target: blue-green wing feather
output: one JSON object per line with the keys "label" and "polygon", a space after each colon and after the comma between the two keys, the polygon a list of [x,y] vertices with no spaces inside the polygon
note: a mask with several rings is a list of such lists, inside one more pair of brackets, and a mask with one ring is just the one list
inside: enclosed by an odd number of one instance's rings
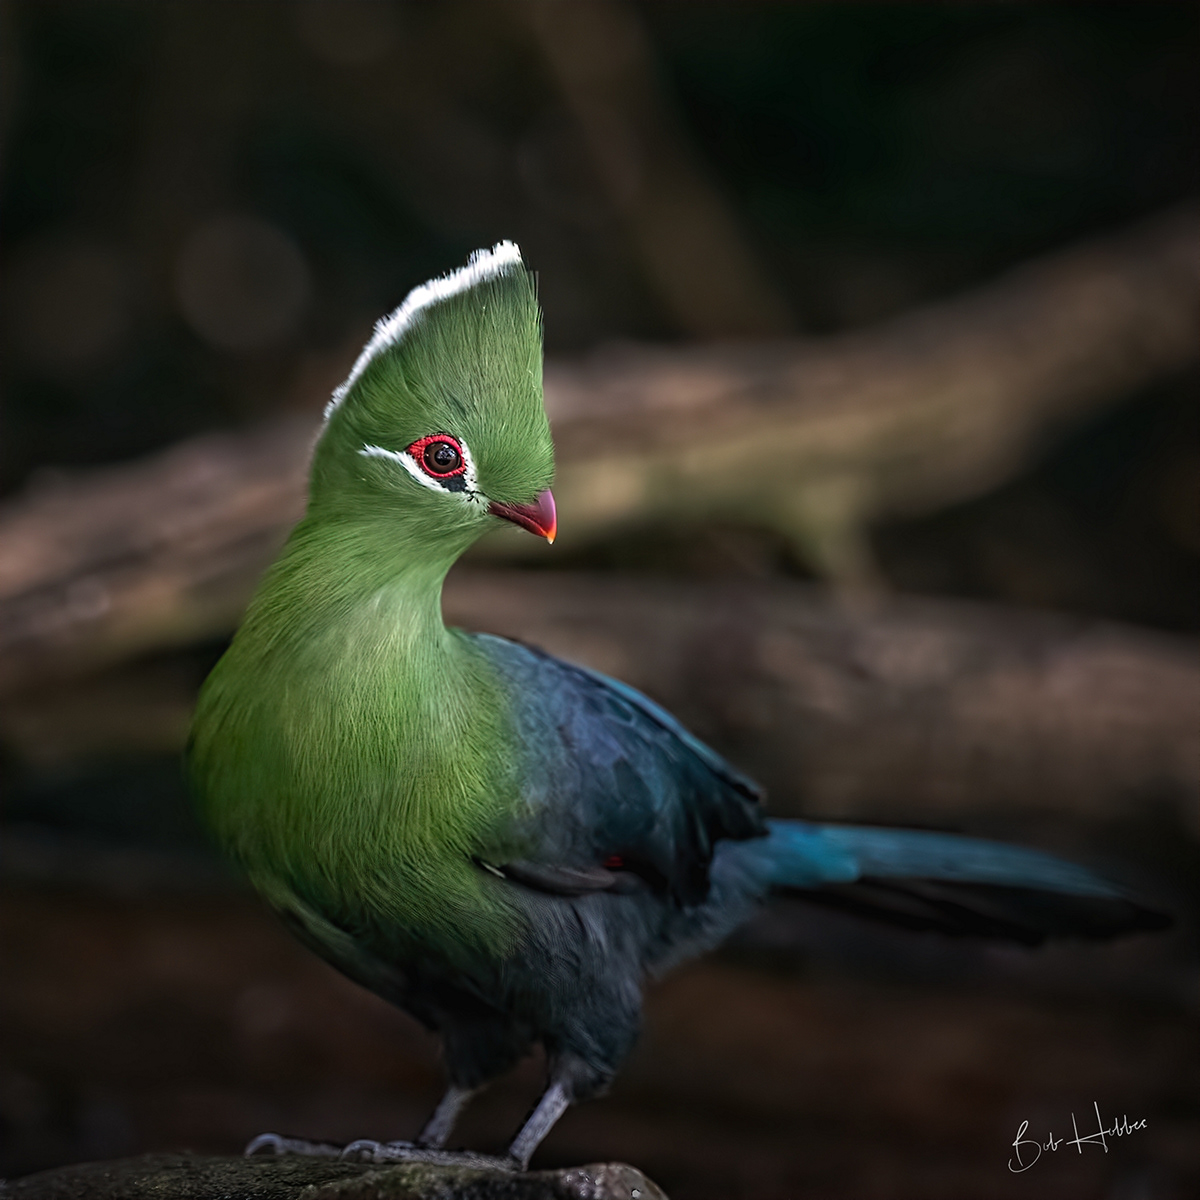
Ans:
{"label": "blue-green wing feather", "polygon": [[574,868],[595,866],[616,855],[628,869],[681,904],[698,904],[707,895],[709,868],[718,843],[762,837],[766,832],[755,785],[683,728],[662,709],[630,687],[525,646],[479,634],[476,639],[506,683],[511,696],[525,802],[527,858]]}

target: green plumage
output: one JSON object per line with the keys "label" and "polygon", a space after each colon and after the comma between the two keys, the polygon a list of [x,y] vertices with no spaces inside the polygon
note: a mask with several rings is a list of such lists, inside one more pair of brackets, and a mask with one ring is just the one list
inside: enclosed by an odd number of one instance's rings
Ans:
{"label": "green plumage", "polygon": [[531,275],[516,268],[417,313],[400,342],[376,353],[328,418],[313,457],[309,509],[252,601],[243,625],[200,695],[188,763],[203,815],[220,843],[275,905],[302,921],[313,911],[382,945],[411,939],[435,941],[447,954],[503,953],[517,935],[517,915],[494,892],[486,894],[471,856],[503,844],[517,798],[511,717],[491,666],[461,633],[444,628],[440,610],[441,581],[455,560],[494,521],[484,502],[420,487],[391,459],[363,455],[364,444],[397,453],[430,432],[452,430],[473,453],[480,494],[491,500],[527,501],[550,483],[554,453],[542,404],[540,318]]}

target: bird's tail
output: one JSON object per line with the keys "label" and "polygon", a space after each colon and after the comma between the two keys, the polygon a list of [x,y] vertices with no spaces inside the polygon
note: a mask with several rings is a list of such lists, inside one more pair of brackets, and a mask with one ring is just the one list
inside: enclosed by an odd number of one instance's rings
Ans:
{"label": "bird's tail", "polygon": [[772,887],[812,901],[909,928],[1001,938],[1034,945],[1051,936],[1105,938],[1136,931],[1166,928],[1171,919],[1137,901],[1116,885],[1082,867],[1041,851],[951,834],[901,829],[814,824],[800,821],[771,820],[768,838],[749,843]]}

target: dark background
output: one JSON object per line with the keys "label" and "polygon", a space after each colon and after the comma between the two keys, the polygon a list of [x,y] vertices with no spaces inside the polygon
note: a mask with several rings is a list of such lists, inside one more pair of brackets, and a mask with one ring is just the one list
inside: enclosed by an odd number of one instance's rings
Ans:
{"label": "dark background", "polygon": [[[539,273],[549,355],[570,355],[616,339],[663,341],[828,333],[860,327],[987,279],[1007,266],[1154,212],[1197,191],[1197,8],[1190,4],[797,5],[651,2],[620,8],[637,44],[595,50],[617,60],[642,45],[651,71],[631,84],[629,106],[649,105],[659,140],[721,203],[754,275],[740,302],[682,305],[645,250],[654,231],[623,205],[620,169],[588,152],[568,82],[545,60],[524,6],[493,3],[134,3],[3,0],[0,4],[0,339],[0,493],[60,472],[131,459],[201,431],[319,407],[377,318],[419,281],[459,264],[470,250],[510,236]],[[656,991],[646,1041],[613,1097],[565,1120],[538,1159],[547,1163],[618,1157],[639,1163],[675,1196],[1182,1196],[1200,1180],[1196,976],[1188,939],[1026,955],[860,931],[851,920],[803,918],[803,954],[735,948]],[[0,762],[7,825],[20,833],[4,905],[6,1010],[0,1078],[0,1172],[180,1145],[228,1152],[265,1127],[335,1138],[410,1136],[437,1092],[436,1049],[420,1032],[294,949],[212,860],[189,822],[172,752],[92,744],[87,750],[31,755],[13,742]],[[1009,484],[971,503],[871,530],[873,549],[891,588],[1106,617],[1180,634],[1199,627],[1200,435],[1193,373],[1163,381],[1069,430]],[[1018,1119],[1058,1128],[1097,1097],[1151,1118],[1151,1131],[1090,1159],[1059,1154],[1022,1177],[1004,1168]],[[719,539],[665,529],[650,556],[618,537],[562,564],[711,577],[744,569]],[[1150,819],[1122,835],[1139,870],[1178,899],[1195,887],[1196,841]],[[534,1091],[532,1067],[474,1115],[463,1137],[499,1143]],[[217,640],[163,660],[196,683],[221,649]],[[778,555],[773,572],[810,578],[795,556]]]}

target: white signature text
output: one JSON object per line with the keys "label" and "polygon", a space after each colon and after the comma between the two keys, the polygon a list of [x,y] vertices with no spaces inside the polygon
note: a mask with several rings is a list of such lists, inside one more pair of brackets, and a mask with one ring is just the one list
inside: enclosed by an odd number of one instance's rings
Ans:
{"label": "white signature text", "polygon": [[1108,1138],[1119,1138],[1147,1128],[1146,1118],[1134,1121],[1123,1115],[1106,1128],[1097,1103],[1093,1102],[1097,1131],[1084,1134],[1079,1133],[1075,1113],[1070,1114],[1074,1138],[1056,1138],[1051,1130],[1046,1140],[1027,1137],[1030,1121],[1022,1121],[1012,1145],[1016,1155],[1008,1160],[1008,1169],[1014,1173],[1019,1173],[1029,1169],[1037,1162],[1043,1152],[1056,1151],[1063,1146],[1074,1147],[1081,1156],[1085,1145],[1099,1146],[1108,1153]]}

